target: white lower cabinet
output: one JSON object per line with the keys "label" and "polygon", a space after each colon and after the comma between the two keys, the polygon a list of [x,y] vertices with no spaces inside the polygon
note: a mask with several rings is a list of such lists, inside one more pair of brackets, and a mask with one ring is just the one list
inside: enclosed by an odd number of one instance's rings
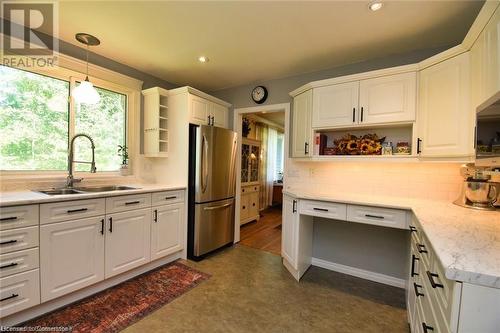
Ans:
{"label": "white lower cabinet", "polygon": [[105,253],[105,277],[108,278],[142,265],[150,261],[150,243],[151,221],[151,208],[146,208],[138,210],[106,215],[106,230]]}
{"label": "white lower cabinet", "polygon": [[281,252],[283,259],[287,261],[287,263],[295,269],[298,269],[298,257],[296,241],[298,230],[298,224],[297,201],[291,197],[285,195],[283,198],[283,208],[282,215],[283,213],[282,228],[282,247]]}
{"label": "white lower cabinet", "polygon": [[26,309],[35,305],[40,304],[40,289],[39,270],[35,269],[30,271],[25,272],[5,277],[0,279],[0,318],[4,317],[19,311]]}
{"label": "white lower cabinet", "polygon": [[184,211],[183,213],[184,205],[181,203],[178,204],[158,206],[153,208],[153,221],[151,225],[151,260],[155,260],[183,249],[183,222]]}
{"label": "white lower cabinet", "polygon": [[98,282],[104,280],[104,246],[105,242],[104,227],[104,216],[44,225],[40,227],[41,285],[41,301],[47,301]]}

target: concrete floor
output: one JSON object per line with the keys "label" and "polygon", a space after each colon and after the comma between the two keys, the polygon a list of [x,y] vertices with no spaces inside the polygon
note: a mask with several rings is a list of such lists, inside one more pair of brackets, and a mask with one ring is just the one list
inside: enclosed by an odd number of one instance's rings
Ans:
{"label": "concrete floor", "polygon": [[299,284],[293,279],[282,265],[280,257],[270,253],[237,245],[200,262],[187,262],[188,265],[212,275],[210,279],[168,304],[123,331],[127,333],[160,332],[345,332],[408,332],[404,290],[357,278],[315,267],[311,267]]}

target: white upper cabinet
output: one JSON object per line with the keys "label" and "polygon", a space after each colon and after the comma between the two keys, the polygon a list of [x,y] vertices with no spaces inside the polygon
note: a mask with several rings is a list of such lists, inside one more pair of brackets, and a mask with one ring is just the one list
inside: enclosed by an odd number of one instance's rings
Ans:
{"label": "white upper cabinet", "polygon": [[416,87],[417,83],[416,72],[409,72],[400,74],[388,75],[379,77],[324,86],[313,89],[312,128],[324,128],[347,127],[363,124],[381,124],[399,122],[415,122],[416,104]]}
{"label": "white upper cabinet", "polygon": [[351,82],[321,87],[313,89],[313,111],[312,128],[320,128],[351,125],[357,123],[359,112],[358,107],[359,85],[359,81]]}
{"label": "white upper cabinet", "polygon": [[359,122],[365,124],[375,124],[395,122],[406,122],[415,120],[416,106],[416,72],[411,72],[363,80],[360,82],[359,105],[360,109],[359,116]]}
{"label": "white upper cabinet", "polygon": [[191,122],[197,124],[209,125],[211,121],[210,114],[210,102],[207,100],[202,98],[195,95],[190,94],[189,99],[189,103]]}
{"label": "white upper cabinet", "polygon": [[311,139],[312,135],[311,122],[312,100],[312,89],[295,96],[294,101],[292,115],[292,147],[291,151],[292,157],[308,157],[312,155]]}
{"label": "white upper cabinet", "polygon": [[227,128],[228,126],[228,108],[222,105],[215,103],[211,102],[209,111],[210,115],[212,118],[212,125],[218,127]]}
{"label": "white upper cabinet", "polygon": [[453,157],[470,156],[473,152],[473,111],[470,105],[469,53],[467,52],[432,66],[421,71],[420,76],[419,96],[418,131],[420,154],[424,157]]}

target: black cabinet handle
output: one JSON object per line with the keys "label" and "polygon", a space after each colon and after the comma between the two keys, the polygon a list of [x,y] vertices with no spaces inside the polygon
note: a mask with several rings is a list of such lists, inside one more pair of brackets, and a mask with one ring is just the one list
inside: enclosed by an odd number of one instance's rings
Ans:
{"label": "black cabinet handle", "polygon": [[212,118],[212,122],[211,125],[214,126],[214,121],[215,117],[214,116],[210,117]]}
{"label": "black cabinet handle", "polygon": [[372,218],[380,219],[384,219],[386,217],[382,216],[367,214],[365,214],[365,217]]}
{"label": "black cabinet handle", "polygon": [[417,228],[413,226],[409,226],[410,232],[417,232]]}
{"label": "black cabinet handle", "polygon": [[353,108],[353,115],[352,122],[355,123],[355,108]]}
{"label": "black cabinet handle", "polygon": [[178,197],[174,196],[168,196],[164,198],[166,199],[164,200],[168,200],[175,199]]}
{"label": "black cabinet handle", "polygon": [[305,155],[308,155],[309,153],[309,145],[306,141],[304,144],[304,151]]}
{"label": "black cabinet handle", "polygon": [[430,271],[426,271],[426,273],[432,287],[433,288],[444,288],[443,284],[437,283],[434,281],[434,277],[439,277],[439,275],[435,273],[431,273]]}
{"label": "black cabinet handle", "polygon": [[417,243],[418,252],[421,253],[428,253],[428,252],[425,247],[425,245],[421,244],[419,244]]}
{"label": "black cabinet handle", "polygon": [[417,138],[417,154],[420,154],[421,152],[420,145],[422,141],[420,138]]}
{"label": "black cabinet handle", "polygon": [[293,200],[292,211],[293,213],[297,212],[296,205],[297,205],[297,201],[295,200]]}
{"label": "black cabinet handle", "polygon": [[211,123],[211,118],[209,114],[208,119],[208,124],[210,127]]}
{"label": "black cabinet handle", "polygon": [[318,211],[328,212],[330,210],[322,208],[318,208],[314,207],[313,210]]}
{"label": "black cabinet handle", "polygon": [[427,324],[423,322],[422,325],[423,331],[424,333],[428,333],[430,331],[434,331],[434,328],[432,326],[426,325]]}
{"label": "black cabinet handle", "polygon": [[67,213],[70,213],[83,212],[88,210],[88,208],[81,208],[79,209],[67,210]]}
{"label": "black cabinet handle", "polygon": [[101,228],[100,232],[103,236],[104,234],[104,224],[105,220],[103,219],[101,219]]}
{"label": "black cabinet handle", "polygon": [[141,202],[139,201],[133,201],[129,202],[125,202],[125,205],[139,204]]}
{"label": "black cabinet handle", "polygon": [[5,265],[0,266],[0,270],[1,269],[17,266],[19,264],[15,262],[12,262],[14,263],[10,263]]}
{"label": "black cabinet handle", "polygon": [[422,285],[416,284],[417,283],[413,283],[414,287],[414,289],[416,297],[424,296],[424,294],[419,291],[418,288],[422,288]]}
{"label": "black cabinet handle", "polygon": [[113,224],[112,217],[110,217],[109,220],[110,224],[109,228],[109,232],[112,233],[113,228]]}
{"label": "black cabinet handle", "polygon": [[415,272],[415,262],[420,260],[419,258],[414,255],[412,255],[411,273],[411,277],[418,276],[419,274]]}
{"label": "black cabinet handle", "polygon": [[11,216],[13,217],[8,217],[0,218],[0,220],[1,222],[6,221],[18,220],[16,219],[19,217],[15,216]]}
{"label": "black cabinet handle", "polygon": [[19,240],[10,240],[6,241],[0,242],[0,245],[3,245],[15,243]]}
{"label": "black cabinet handle", "polygon": [[5,301],[10,299],[15,298],[19,296],[18,294],[12,294],[11,296],[5,297],[0,299],[0,302]]}
{"label": "black cabinet handle", "polygon": [[361,120],[359,121],[363,122],[364,113],[364,109],[365,108],[361,107]]}
{"label": "black cabinet handle", "polygon": [[154,211],[154,222],[158,222],[158,211],[156,208]]}
{"label": "black cabinet handle", "polygon": [[477,147],[477,126],[475,126],[474,129],[474,136],[473,140],[474,140],[473,144],[473,148],[476,149]]}

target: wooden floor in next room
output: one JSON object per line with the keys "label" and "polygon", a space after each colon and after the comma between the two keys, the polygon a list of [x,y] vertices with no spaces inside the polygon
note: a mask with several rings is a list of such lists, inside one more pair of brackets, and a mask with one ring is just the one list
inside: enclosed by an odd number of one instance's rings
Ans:
{"label": "wooden floor in next room", "polygon": [[273,207],[270,207],[262,211],[260,219],[257,221],[253,221],[243,225],[240,230],[240,240],[239,244],[253,248],[273,253],[273,254],[280,255],[281,251],[281,233],[282,213],[281,206],[277,206]]}

